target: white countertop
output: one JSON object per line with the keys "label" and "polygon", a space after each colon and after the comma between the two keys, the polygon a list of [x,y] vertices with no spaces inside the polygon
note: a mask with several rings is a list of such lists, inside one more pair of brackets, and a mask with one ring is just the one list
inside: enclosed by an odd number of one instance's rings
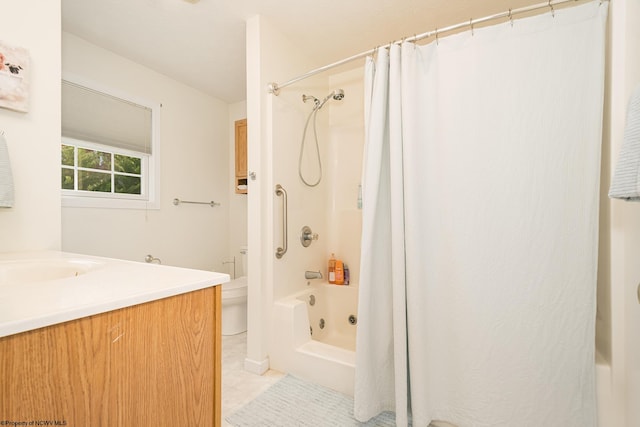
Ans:
{"label": "white countertop", "polygon": [[221,273],[68,253],[48,251],[44,252],[0,253],[0,337],[6,336],[84,317],[209,287],[229,281],[229,275]]}

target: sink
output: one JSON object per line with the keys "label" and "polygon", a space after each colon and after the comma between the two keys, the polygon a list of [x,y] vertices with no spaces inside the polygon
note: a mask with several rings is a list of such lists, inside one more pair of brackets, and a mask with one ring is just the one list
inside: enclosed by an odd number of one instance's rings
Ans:
{"label": "sink", "polygon": [[50,259],[44,260],[31,259],[27,260],[0,262],[0,286],[11,284],[23,284],[72,278],[85,274],[101,264],[97,262],[83,259]]}

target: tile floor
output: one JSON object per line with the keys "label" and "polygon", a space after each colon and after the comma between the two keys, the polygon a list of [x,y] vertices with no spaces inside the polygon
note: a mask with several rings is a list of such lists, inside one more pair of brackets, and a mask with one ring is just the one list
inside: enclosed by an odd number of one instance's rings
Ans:
{"label": "tile floor", "polygon": [[[222,427],[233,427],[224,418],[230,415],[264,391],[285,375],[280,372],[271,369],[261,376],[245,371],[243,367],[246,354],[246,333],[222,337]],[[456,427],[451,424],[440,422],[435,422],[428,427]]]}
{"label": "tile floor", "polygon": [[256,397],[262,392],[281,378],[284,374],[274,370],[270,370],[261,376],[248,372],[243,369],[244,360],[246,356],[246,331],[245,333],[229,336],[222,336],[222,427],[229,427],[232,425],[225,421],[225,417],[231,414],[244,405]]}
{"label": "tile floor", "polygon": [[[244,360],[246,356],[246,332],[238,335],[222,336],[222,427],[234,427],[224,419],[252,400],[284,376],[285,374],[271,369],[261,376],[248,372],[243,369]],[[441,426],[444,427],[456,427],[454,426]],[[441,427],[439,426],[428,426],[431,427]]]}

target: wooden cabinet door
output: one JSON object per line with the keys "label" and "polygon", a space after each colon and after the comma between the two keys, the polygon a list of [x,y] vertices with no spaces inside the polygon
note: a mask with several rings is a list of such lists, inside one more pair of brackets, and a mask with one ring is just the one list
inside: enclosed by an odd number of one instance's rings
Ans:
{"label": "wooden cabinet door", "polygon": [[235,122],[235,188],[235,192],[244,194],[248,193],[246,189],[239,189],[237,185],[247,185],[247,120],[243,119]]}
{"label": "wooden cabinet door", "polygon": [[6,337],[0,339],[0,419],[12,421],[57,421],[49,425],[89,426],[173,425],[219,426],[221,422],[220,367],[221,356],[220,327],[220,285],[196,291]]}

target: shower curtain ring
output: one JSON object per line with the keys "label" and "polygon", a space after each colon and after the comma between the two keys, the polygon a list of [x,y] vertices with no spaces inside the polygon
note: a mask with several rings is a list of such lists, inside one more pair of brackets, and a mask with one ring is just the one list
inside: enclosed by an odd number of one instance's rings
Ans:
{"label": "shower curtain ring", "polygon": [[512,28],[513,26],[513,20],[512,9],[509,9],[508,16],[511,26]]}
{"label": "shower curtain ring", "polygon": [[469,24],[471,29],[471,33],[473,37],[474,35],[474,27],[473,20],[474,19],[470,18],[470,24]]}
{"label": "shower curtain ring", "polygon": [[435,33],[436,44],[439,45],[439,38],[438,29],[436,26]]}
{"label": "shower curtain ring", "polygon": [[551,11],[552,17],[555,17],[555,11],[553,6],[551,2],[553,1],[551,0],[548,1],[548,6],[549,6]]}

